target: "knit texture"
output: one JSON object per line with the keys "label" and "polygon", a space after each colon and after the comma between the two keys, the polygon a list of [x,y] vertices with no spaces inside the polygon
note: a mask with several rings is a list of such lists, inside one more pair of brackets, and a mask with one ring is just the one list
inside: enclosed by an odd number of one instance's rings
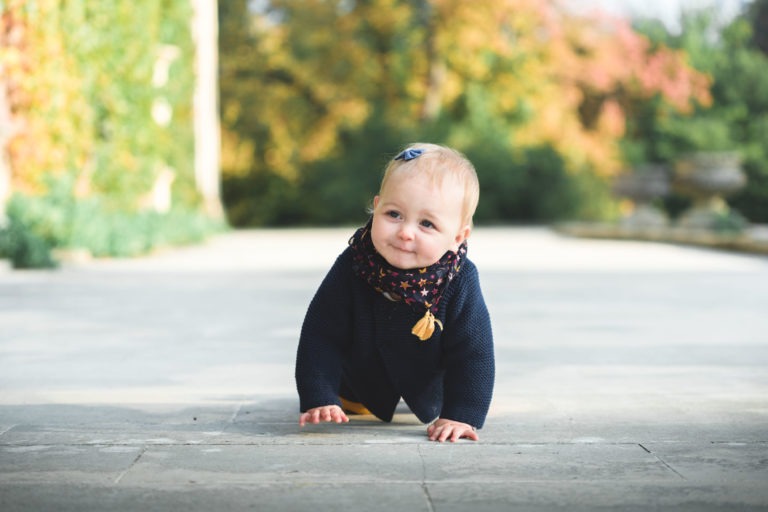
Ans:
{"label": "knit texture", "polygon": [[352,252],[348,247],[337,259],[320,286],[309,306],[302,328],[297,354],[295,375],[301,411],[325,405],[341,405],[339,396],[362,403],[381,420],[390,422],[401,396],[420,421],[427,423],[438,417],[459,421],[481,428],[485,421],[493,391],[495,368],[491,323],[480,287],[477,268],[466,258],[461,270],[446,289],[436,316],[445,326],[426,341],[419,341],[410,331],[420,315],[402,302],[392,302],[352,273]]}

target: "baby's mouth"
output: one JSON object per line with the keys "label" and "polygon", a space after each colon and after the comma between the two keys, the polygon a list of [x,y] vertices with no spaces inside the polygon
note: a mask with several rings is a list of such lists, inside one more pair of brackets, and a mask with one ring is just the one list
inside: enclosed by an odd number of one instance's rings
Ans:
{"label": "baby's mouth", "polygon": [[392,245],[392,246],[396,251],[406,253],[411,253],[415,251],[400,247],[396,245]]}

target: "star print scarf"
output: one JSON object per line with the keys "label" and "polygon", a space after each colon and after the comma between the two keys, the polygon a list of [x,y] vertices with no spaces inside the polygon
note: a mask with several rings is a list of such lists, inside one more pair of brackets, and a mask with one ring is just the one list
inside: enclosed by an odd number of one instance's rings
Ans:
{"label": "star print scarf", "polygon": [[377,291],[396,301],[402,300],[418,312],[425,311],[424,317],[420,319],[412,329],[412,333],[423,341],[430,339],[434,332],[436,324],[443,328],[442,323],[434,317],[445,289],[450,281],[458,274],[467,251],[467,242],[462,243],[457,252],[448,251],[433,265],[419,269],[404,270],[391,266],[375,249],[370,234],[372,219],[365,226],[358,229],[349,241],[352,250],[353,260],[352,267],[355,274],[363,279]]}

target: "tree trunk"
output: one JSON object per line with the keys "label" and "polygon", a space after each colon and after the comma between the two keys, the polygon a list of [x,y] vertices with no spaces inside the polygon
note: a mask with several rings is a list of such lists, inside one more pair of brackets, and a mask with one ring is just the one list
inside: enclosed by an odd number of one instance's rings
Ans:
{"label": "tree trunk", "polygon": [[195,42],[195,68],[196,74],[194,100],[195,166],[195,176],[197,188],[203,199],[205,208],[208,214],[218,217],[224,215],[220,198],[220,130],[218,103],[218,12],[216,0],[192,0],[194,9],[193,33]]}
{"label": "tree trunk", "polygon": [[445,66],[439,55],[436,47],[435,36],[436,27],[432,10],[429,0],[422,0],[419,5],[420,22],[424,28],[425,34],[424,48],[425,58],[428,68],[426,78],[426,83],[425,94],[420,115],[421,121],[431,121],[437,118],[440,112],[442,96],[442,86],[445,76]]}

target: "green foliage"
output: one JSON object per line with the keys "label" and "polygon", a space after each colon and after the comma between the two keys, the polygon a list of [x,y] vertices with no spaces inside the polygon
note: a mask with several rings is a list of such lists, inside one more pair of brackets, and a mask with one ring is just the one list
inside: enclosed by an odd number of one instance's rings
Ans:
{"label": "green foliage", "polygon": [[[193,164],[192,99],[194,83],[193,50],[190,31],[191,3],[164,0],[157,2],[68,2],[61,5],[62,16],[61,27],[66,47],[72,56],[83,79],[83,94],[93,112],[94,151],[91,156],[91,190],[112,206],[128,210],[135,209],[139,200],[152,186],[159,173],[166,167],[173,169],[177,176],[174,186],[179,190],[178,199],[189,199],[187,191],[193,183]],[[156,122],[151,113],[160,105],[167,105],[171,115],[166,124]],[[167,80],[153,81],[157,66],[161,68],[163,60],[167,67]]]}
{"label": "green foliage", "polygon": [[294,184],[280,176],[265,172],[260,173],[246,177],[233,177],[222,182],[222,199],[228,206],[226,213],[229,223],[234,226],[242,227],[270,225],[277,226],[300,223],[304,216],[301,211],[303,207],[303,202]]}
{"label": "green foliage", "polygon": [[328,157],[307,166],[297,182],[266,172],[225,179],[223,186],[223,198],[228,207],[229,222],[235,226],[340,225],[357,225],[365,221],[386,165],[402,146],[414,141],[436,141],[448,144],[464,152],[477,169],[481,187],[481,199],[475,217],[476,224],[514,221],[546,222],[568,218],[601,218],[610,213],[611,199],[604,181],[590,172],[568,173],[566,162],[554,148],[545,145],[517,150],[507,137],[500,137],[499,133],[508,133],[512,127],[496,117],[483,101],[482,91],[471,87],[464,100],[472,106],[459,113],[448,111],[432,122],[426,122],[414,129],[408,129],[388,119],[384,112],[376,112],[361,128],[342,132],[343,147]]}
{"label": "green foliage", "polygon": [[276,226],[305,225],[354,224],[364,221],[367,216],[367,210],[377,192],[385,165],[401,146],[420,137],[414,134],[410,137],[389,127],[382,116],[374,116],[361,129],[343,133],[345,149],[313,164],[308,165],[298,181],[293,182],[275,174],[264,172],[244,177],[231,177],[223,182],[223,201],[229,205],[227,211],[230,224],[240,226],[272,225]]}
{"label": "green foliage", "polygon": [[742,232],[749,224],[746,218],[738,212],[733,210],[729,210],[716,216],[712,228],[714,231],[722,233],[729,233],[738,234]]}
{"label": "green foliage", "polygon": [[[362,129],[344,134],[345,148],[331,157],[309,167],[301,184],[301,194],[305,198],[303,223],[320,224],[360,224],[366,219],[374,196],[378,191],[384,168],[401,147],[412,141],[406,131],[398,132],[387,125],[382,116],[374,116]],[[414,140],[422,138],[418,135],[413,134]]]}
{"label": "green foliage", "polygon": [[22,212],[24,208],[17,200],[11,200],[7,218],[4,226],[0,228],[0,258],[6,258],[10,260],[13,267],[22,269],[31,268],[52,268],[57,265],[51,255],[53,242],[36,233],[30,227]]}
{"label": "green foliage", "polygon": [[27,196],[15,194],[8,203],[6,225],[0,229],[0,254],[8,257],[15,268],[47,268],[56,266],[57,262],[51,253],[55,249],[86,249],[93,255],[99,257],[130,257],[144,254],[156,248],[200,242],[213,233],[225,229],[222,224],[199,212],[182,207],[177,208],[165,214],[148,211],[131,214],[118,210],[111,210],[98,198],[75,200],[69,192],[69,183],[64,179],[51,184],[51,194],[44,196]]}
{"label": "green foliage", "polygon": [[51,256],[51,247],[46,241],[29,231],[15,223],[11,223],[8,227],[0,231],[0,258],[8,258],[14,268],[20,269],[41,268],[52,268],[56,267],[56,263]]}
{"label": "green foliage", "polygon": [[489,222],[494,223],[516,219],[531,222],[548,222],[573,218],[586,218],[591,219],[604,217],[610,209],[610,197],[604,181],[589,173],[575,174],[568,173],[563,159],[553,148],[546,146],[530,148],[520,152],[514,152],[488,144],[478,144],[467,149],[466,154],[476,166],[481,184],[481,200],[476,216],[477,223]]}
{"label": "green foliage", "polygon": [[765,54],[768,55],[768,0],[753,0],[749,6],[748,17],[751,21],[753,37],[752,44]]}
{"label": "green foliage", "polygon": [[[24,130],[9,144],[15,193],[8,206],[6,225],[0,231],[0,249],[18,268],[54,266],[51,252],[57,249],[85,249],[96,256],[134,256],[159,247],[196,241],[224,226],[196,211],[201,201],[196,189],[194,171],[193,95],[195,82],[191,3],[172,0],[99,2],[51,0],[36,0],[0,5],[3,20],[24,39],[1,51],[11,56],[8,77],[15,90],[12,107]],[[152,186],[171,175],[172,210],[166,214],[149,211]]]}
{"label": "green foliage", "polygon": [[[632,122],[629,135],[635,140],[642,140],[645,145],[645,159],[651,161],[672,162],[684,153],[703,150],[736,150],[743,156],[743,167],[748,179],[747,186],[727,201],[751,222],[768,222],[768,56],[756,46],[760,39],[754,36],[753,29],[761,21],[755,16],[765,13],[764,1],[762,9],[754,5],[744,17],[740,17],[723,27],[715,25],[712,11],[697,11],[689,13],[682,18],[683,31],[679,34],[670,34],[658,25],[647,24],[640,27],[655,43],[685,50],[695,67],[710,74],[713,78],[712,93],[713,101],[711,107],[698,106],[692,117],[682,117],[652,102],[646,103]],[[664,201],[673,215],[687,204],[676,196]]]}
{"label": "green foliage", "polygon": [[752,222],[768,223],[768,115],[765,114],[754,120],[752,128],[756,131],[762,128],[762,144],[756,136],[753,142],[749,143],[743,151],[744,158],[743,169],[747,176],[748,185],[729,200],[730,204]]}
{"label": "green foliage", "polygon": [[671,160],[685,153],[701,151],[725,151],[735,149],[736,143],[732,134],[732,128],[729,123],[720,117],[706,113],[702,113],[692,118],[683,118],[675,116],[658,120],[657,132],[659,137],[656,142],[657,154],[665,160]]}
{"label": "green foliage", "polygon": [[367,2],[282,0],[259,2],[219,1],[223,196],[230,222],[236,226],[347,223],[360,219],[376,191],[384,163],[405,143],[416,141],[440,142],[466,152],[477,166],[483,189],[477,221],[543,221],[575,215],[600,218],[610,211],[604,178],[619,166],[617,148],[626,116],[622,101],[653,96],[673,111],[686,109],[692,98],[706,97],[707,79],[690,68],[679,53],[661,49],[649,51],[648,41],[623,24],[576,17],[548,2],[464,0],[371,0]]}

